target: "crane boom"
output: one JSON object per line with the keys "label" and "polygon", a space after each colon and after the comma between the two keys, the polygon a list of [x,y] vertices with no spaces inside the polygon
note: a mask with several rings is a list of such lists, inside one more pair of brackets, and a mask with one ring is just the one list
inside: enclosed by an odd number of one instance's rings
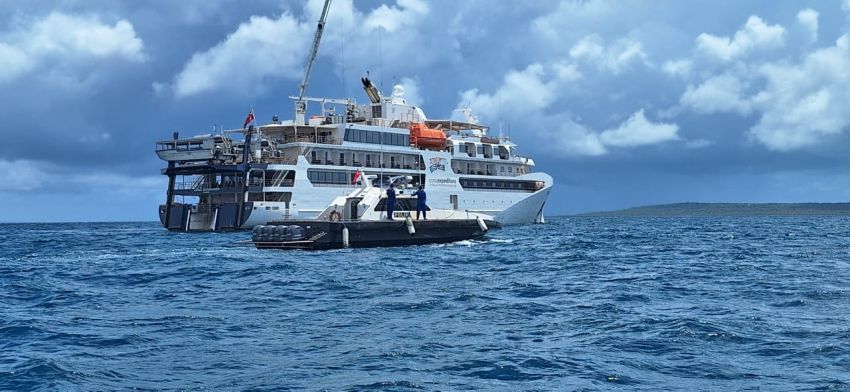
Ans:
{"label": "crane boom", "polygon": [[299,92],[298,99],[296,103],[296,117],[295,119],[297,124],[305,124],[306,105],[305,94],[308,81],[313,65],[315,62],[324,28],[327,18],[328,11],[330,6],[331,0],[325,0],[323,8],[317,27],[314,38],[303,79],[299,86]]}

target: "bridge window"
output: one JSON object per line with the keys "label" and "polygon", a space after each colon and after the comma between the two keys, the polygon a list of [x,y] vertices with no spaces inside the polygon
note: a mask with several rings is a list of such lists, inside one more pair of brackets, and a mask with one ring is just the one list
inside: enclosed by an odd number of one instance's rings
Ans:
{"label": "bridge window", "polygon": [[481,190],[488,190],[511,189],[526,192],[534,192],[541,189],[545,186],[544,182],[540,181],[527,180],[525,181],[501,180],[491,181],[478,181],[474,179],[462,178],[460,180],[460,184],[464,189]]}

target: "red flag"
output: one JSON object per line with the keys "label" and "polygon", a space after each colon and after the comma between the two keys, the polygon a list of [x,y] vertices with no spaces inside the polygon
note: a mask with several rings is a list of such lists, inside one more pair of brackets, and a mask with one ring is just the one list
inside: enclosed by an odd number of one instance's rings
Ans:
{"label": "red flag", "polygon": [[243,125],[243,128],[247,127],[248,125],[249,124],[254,121],[254,117],[253,110],[249,112],[248,116],[247,116]]}
{"label": "red flag", "polygon": [[359,170],[355,172],[353,179],[352,184],[357,184],[358,180],[360,179],[361,173]]}

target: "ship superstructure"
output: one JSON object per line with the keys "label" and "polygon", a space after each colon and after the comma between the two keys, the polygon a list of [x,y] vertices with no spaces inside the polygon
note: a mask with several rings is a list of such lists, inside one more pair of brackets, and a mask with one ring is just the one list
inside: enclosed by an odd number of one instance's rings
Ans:
{"label": "ship superstructure", "polygon": [[[467,121],[429,120],[422,109],[408,104],[402,86],[394,86],[391,96],[383,96],[368,78],[361,79],[369,103],[359,104],[353,99],[308,98],[303,94],[330,4],[328,0],[319,23],[306,74],[296,101],[296,119],[281,122],[276,116],[267,124],[184,138],[175,133],[173,139],[157,142],[156,152],[169,166],[161,171],[169,177],[166,203],[160,206],[159,213],[162,224],[170,230],[205,231],[246,229],[272,221],[316,218],[332,200],[355,189],[355,174],[359,170],[374,176],[375,186],[384,187],[391,182],[425,186],[430,207],[488,214],[503,224],[543,222],[543,208],[553,183],[552,176],[534,171],[534,160],[519,154],[516,145],[506,137],[488,137],[488,128],[479,124],[467,111]],[[322,113],[306,118],[307,102],[319,103]]]}

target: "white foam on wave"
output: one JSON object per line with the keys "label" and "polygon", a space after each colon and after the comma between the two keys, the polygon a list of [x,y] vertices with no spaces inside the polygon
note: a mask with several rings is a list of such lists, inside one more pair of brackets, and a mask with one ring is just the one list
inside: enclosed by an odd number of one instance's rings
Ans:
{"label": "white foam on wave", "polygon": [[463,246],[472,246],[476,244],[476,242],[471,240],[460,240],[462,241],[457,241],[450,244],[456,245]]}
{"label": "white foam on wave", "polygon": [[473,246],[491,243],[498,244],[507,244],[515,242],[513,239],[486,239],[484,240],[463,240],[447,243],[432,244],[433,247],[441,247],[458,246],[471,247]]}
{"label": "white foam on wave", "polygon": [[464,246],[469,247],[474,245],[477,243],[481,243],[470,240],[460,240],[462,241],[457,241],[449,243],[438,243],[432,244],[429,246],[440,248],[445,247],[460,246]]}

